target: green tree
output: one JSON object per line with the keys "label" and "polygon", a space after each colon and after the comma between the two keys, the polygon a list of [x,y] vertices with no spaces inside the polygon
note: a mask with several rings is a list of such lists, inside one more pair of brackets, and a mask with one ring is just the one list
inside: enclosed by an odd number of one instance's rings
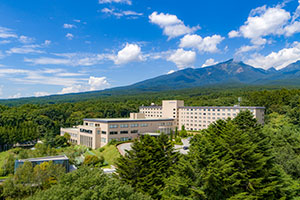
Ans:
{"label": "green tree", "polygon": [[[201,135],[194,136],[192,140],[189,154],[186,161],[176,168],[174,170],[175,175],[170,177],[167,182],[163,195],[167,200],[169,195],[179,199],[189,198],[194,199],[209,199],[207,200],[220,199],[291,199],[296,195],[298,184],[289,177],[275,161],[272,152],[272,148],[269,143],[270,139],[262,132],[260,124],[259,126],[250,111],[242,112],[233,120],[222,121],[221,119],[214,124],[210,125],[208,129],[203,131]],[[187,186],[182,185],[187,183]],[[178,176],[183,175],[183,177]]]}
{"label": "green tree", "polygon": [[103,165],[104,161],[104,160],[103,156],[99,157],[94,155],[88,155],[86,156],[85,157],[85,158],[83,162],[84,165],[97,167],[101,167]]}
{"label": "green tree", "polygon": [[135,140],[132,146],[132,150],[127,152],[126,156],[118,158],[117,167],[117,172],[122,181],[129,184],[136,189],[136,190],[150,195],[154,198],[160,198],[160,192],[164,187],[164,179],[170,175],[170,167],[176,162],[178,157],[178,153],[174,152],[173,146],[169,140],[168,136],[161,134],[158,138],[152,137],[148,135],[141,137],[139,141]]}
{"label": "green tree", "polygon": [[28,199],[31,200],[42,200],[57,199],[61,200],[80,199],[84,199],[88,200],[97,199],[107,200],[116,199],[141,200],[150,200],[151,198],[138,192],[135,192],[133,188],[127,185],[124,185],[120,180],[104,174],[101,168],[95,168],[81,167],[81,168],[71,173],[65,174],[59,181],[57,185],[53,185],[50,189],[41,191]]}

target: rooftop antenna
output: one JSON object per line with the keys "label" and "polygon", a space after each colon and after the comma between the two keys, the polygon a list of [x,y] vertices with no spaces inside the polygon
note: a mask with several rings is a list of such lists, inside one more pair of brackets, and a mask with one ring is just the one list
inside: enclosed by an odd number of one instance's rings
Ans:
{"label": "rooftop antenna", "polygon": [[238,105],[239,107],[242,100],[242,97],[238,97]]}

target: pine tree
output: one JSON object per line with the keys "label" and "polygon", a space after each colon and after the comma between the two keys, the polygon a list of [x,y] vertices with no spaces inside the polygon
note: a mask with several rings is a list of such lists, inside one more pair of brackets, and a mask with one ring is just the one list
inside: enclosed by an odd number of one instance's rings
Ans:
{"label": "pine tree", "polygon": [[[296,195],[295,183],[275,162],[271,152],[272,148],[269,144],[269,140],[261,130],[261,126],[257,124],[251,113],[247,111],[239,114],[236,119],[224,121],[220,120],[213,124],[200,135],[196,135],[192,140],[188,159],[183,163],[184,165],[175,170],[175,175],[169,178],[163,195],[173,195],[177,198],[208,199],[208,200],[237,199],[291,199]],[[184,187],[180,183],[181,180],[179,176],[181,172],[177,171],[183,169],[192,169],[190,173],[184,173],[185,180],[189,180],[189,187],[184,189],[189,191],[182,192]]]}
{"label": "pine tree", "polygon": [[126,182],[136,189],[136,190],[150,195],[154,198],[160,198],[160,192],[164,186],[164,180],[169,174],[169,168],[176,162],[178,154],[174,150],[172,145],[169,141],[168,135],[161,134],[157,139],[148,135],[141,137],[139,141],[135,140],[132,146],[132,150],[127,152],[125,156],[118,159],[117,166],[117,172],[122,181]]}

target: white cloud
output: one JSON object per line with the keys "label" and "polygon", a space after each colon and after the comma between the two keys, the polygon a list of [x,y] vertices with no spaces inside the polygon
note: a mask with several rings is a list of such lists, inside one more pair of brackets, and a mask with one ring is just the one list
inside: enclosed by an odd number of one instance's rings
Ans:
{"label": "white cloud", "polygon": [[63,24],[63,28],[68,29],[76,28],[76,26],[72,24]]}
{"label": "white cloud", "polygon": [[3,27],[0,26],[0,38],[16,38],[18,37],[16,33],[15,35],[14,31],[13,33],[11,29]]}
{"label": "white cloud", "polygon": [[99,4],[112,3],[122,3],[130,5],[132,4],[132,1],[130,0],[99,0]]}
{"label": "white cloud", "polygon": [[0,44],[8,44],[12,42],[9,40],[2,40],[1,39]]}
{"label": "white cloud", "polygon": [[122,17],[123,16],[142,16],[143,14],[144,13],[139,13],[134,11],[128,10],[122,11],[124,10],[117,10],[113,8],[112,9],[106,8],[104,8],[100,11],[103,13],[116,16],[118,18]]}
{"label": "white cloud", "polygon": [[224,41],[224,37],[222,37],[219,35],[208,36],[204,38],[196,34],[192,34],[194,35],[186,35],[181,39],[180,44],[179,46],[185,48],[194,48],[198,49],[199,52],[212,52],[210,53],[217,52],[218,50],[217,45],[222,42],[223,39]]}
{"label": "white cloud", "polygon": [[34,42],[34,38],[26,37],[28,36],[21,35],[19,38],[19,40],[20,42],[25,44]]}
{"label": "white cloud", "polygon": [[87,84],[76,84],[63,88],[61,92],[58,94],[75,93],[88,91],[101,90],[102,90],[106,88],[110,87],[110,86],[109,82],[108,82],[106,77],[98,77],[90,76]]}
{"label": "white cloud", "polygon": [[90,90],[101,90],[109,87],[110,85],[107,80],[106,77],[97,77],[91,76],[89,79],[88,85],[89,83],[90,87]]}
{"label": "white cloud", "polygon": [[38,45],[25,45],[21,47],[14,47],[6,51],[6,53],[11,54],[23,54],[36,53],[40,54],[38,53],[43,53],[45,52],[37,48],[39,48],[42,46]]}
{"label": "white cloud", "polygon": [[51,94],[47,92],[35,92],[34,95],[35,97],[48,96]]}
{"label": "white cloud", "polygon": [[298,0],[298,4],[299,4],[297,8],[292,17],[292,22],[294,22],[300,15],[300,0]]}
{"label": "white cloud", "polygon": [[292,47],[288,48],[284,48],[280,50],[277,52],[273,52],[265,56],[258,54],[254,54],[251,59],[247,60],[248,61],[244,62],[255,67],[257,67],[267,69],[273,67],[277,69],[281,69],[289,64],[297,61],[300,60],[300,44],[299,42],[295,42]]}
{"label": "white cloud", "polygon": [[217,62],[215,62],[215,60],[211,58],[209,60],[208,58],[202,66],[201,65],[202,68],[205,67],[217,64]]}
{"label": "white cloud", "polygon": [[76,93],[84,91],[82,85],[74,85],[67,87],[63,88],[61,92],[59,94],[74,93]]}
{"label": "white cloud", "polygon": [[72,40],[74,36],[73,34],[69,33],[67,33],[65,37],[70,40]]}
{"label": "white cloud", "polygon": [[44,42],[44,46],[45,45],[47,46],[51,44],[51,41],[49,40],[45,40]]}
{"label": "white cloud", "polygon": [[244,45],[240,47],[236,52],[236,54],[241,54],[247,52],[252,51],[259,48],[261,46],[257,45]]}
{"label": "white cloud", "polygon": [[239,37],[240,35],[241,34],[237,31],[233,30],[228,33],[229,38]]}
{"label": "white cloud", "polygon": [[45,57],[35,58],[31,59],[27,58],[24,59],[25,62],[29,62],[35,65],[58,65],[77,66],[89,66],[93,65],[98,64],[107,57],[105,56],[107,55],[99,54],[77,53],[63,53],[61,54],[53,54],[58,57]]}
{"label": "white cloud", "polygon": [[22,96],[21,93],[18,93],[14,95],[8,97],[8,99],[12,99],[19,98]]}
{"label": "white cloud", "polygon": [[171,71],[167,72],[167,74],[171,74],[175,72],[175,70],[169,70]]}
{"label": "white cloud", "polygon": [[175,63],[179,69],[182,69],[186,67],[192,66],[195,61],[196,57],[196,53],[193,51],[186,51],[182,49],[177,49],[173,54],[169,56],[168,61],[171,61]]}
{"label": "white cloud", "polygon": [[292,23],[284,28],[285,32],[286,37],[287,36],[290,36],[296,33],[300,32],[300,22],[298,21],[296,21]]}
{"label": "white cloud", "polygon": [[169,38],[170,39],[183,35],[192,33],[199,29],[201,28],[199,26],[191,27],[184,25],[183,21],[179,20],[176,15],[166,14],[162,13],[158,14],[157,12],[153,12],[149,17],[151,23],[159,25],[163,30],[163,34],[168,36]]}
{"label": "white cloud", "polygon": [[134,61],[142,61],[143,59],[141,51],[141,48],[136,44],[129,44],[127,43],[125,47],[121,50],[120,50],[116,56],[111,56],[111,58],[114,62],[115,64],[119,65],[128,63]]}
{"label": "white cloud", "polygon": [[299,17],[300,13],[300,5],[298,7],[291,18],[291,13],[281,7],[285,4],[281,4],[283,5],[278,5],[274,7],[269,8],[265,6],[259,7],[251,11],[246,22],[240,27],[238,31],[233,30],[228,33],[229,38],[238,37],[242,37],[250,39],[252,44],[256,46],[263,45],[267,43],[267,39],[264,37],[271,35],[275,35],[279,36],[281,35],[290,36],[296,33],[300,32],[300,22],[295,20]]}

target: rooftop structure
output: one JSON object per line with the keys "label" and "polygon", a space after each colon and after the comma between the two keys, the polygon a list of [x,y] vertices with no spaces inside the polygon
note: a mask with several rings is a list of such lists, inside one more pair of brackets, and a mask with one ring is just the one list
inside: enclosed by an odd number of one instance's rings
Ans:
{"label": "rooftop structure", "polygon": [[26,162],[31,162],[33,166],[38,165],[44,162],[48,162],[52,161],[55,164],[60,164],[65,167],[67,173],[70,169],[69,162],[69,158],[67,156],[63,155],[58,155],[60,156],[54,156],[42,157],[34,158],[24,159],[16,160],[15,163],[15,170],[19,167],[23,165]]}

